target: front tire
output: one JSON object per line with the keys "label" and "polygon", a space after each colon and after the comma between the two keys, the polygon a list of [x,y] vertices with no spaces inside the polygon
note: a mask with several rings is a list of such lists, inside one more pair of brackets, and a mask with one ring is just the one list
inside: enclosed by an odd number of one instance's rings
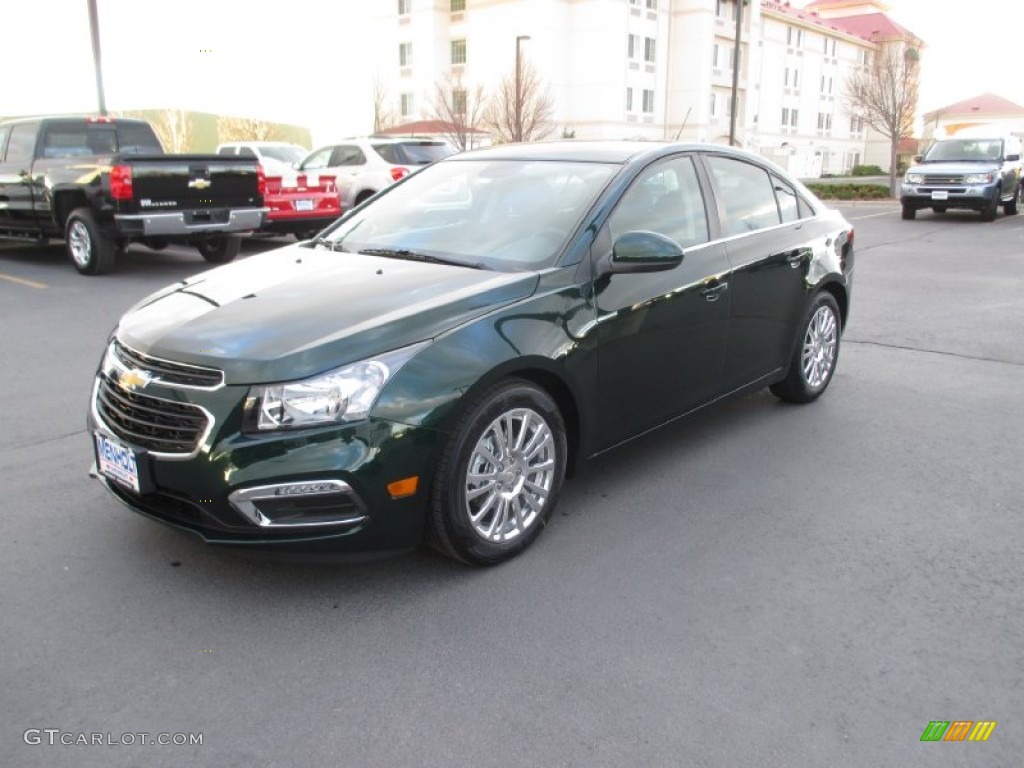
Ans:
{"label": "front tire", "polygon": [[985,222],[991,222],[996,219],[998,210],[1000,203],[1000,192],[997,188],[993,194],[992,198],[981,212],[981,220]]}
{"label": "front tire", "polygon": [[443,554],[474,565],[493,565],[507,560],[522,552],[540,533],[552,514],[565,476],[567,445],[564,420],[555,401],[545,392],[528,381],[514,379],[499,384],[480,396],[461,416],[442,455],[434,481],[428,522],[430,544]]}
{"label": "front tire", "polygon": [[770,387],[771,392],[787,402],[806,403],[815,400],[825,391],[832,378],[838,358],[841,332],[841,318],[836,300],[830,293],[823,292],[817,294],[802,324],[786,378]]}
{"label": "front tire", "polygon": [[904,220],[914,220],[916,215],[916,208],[912,205],[907,204],[903,204],[902,209],[901,218]]}
{"label": "front tire", "polygon": [[220,236],[201,240],[196,243],[196,248],[206,261],[210,263],[221,264],[230,262],[237,256],[240,250],[241,240],[236,236]]}
{"label": "front tire", "polygon": [[1016,215],[1018,214],[1022,198],[1022,187],[1024,187],[1024,180],[1017,187],[1016,193],[1011,201],[1003,205],[1005,215]]}
{"label": "front tire", "polygon": [[115,242],[101,230],[91,210],[87,208],[78,208],[71,212],[65,223],[65,238],[68,254],[73,264],[79,273],[90,276],[105,274],[111,271],[115,263],[117,250]]}

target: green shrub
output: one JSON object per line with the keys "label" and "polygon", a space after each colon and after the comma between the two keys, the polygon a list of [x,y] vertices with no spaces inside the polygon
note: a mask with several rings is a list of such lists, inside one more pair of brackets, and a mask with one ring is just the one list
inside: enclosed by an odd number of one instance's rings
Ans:
{"label": "green shrub", "polygon": [[855,165],[851,172],[851,176],[873,176],[884,175],[883,170],[877,165]]}
{"label": "green shrub", "polygon": [[816,196],[823,200],[865,200],[888,199],[892,196],[887,185],[874,184],[819,184],[811,183],[806,185]]}

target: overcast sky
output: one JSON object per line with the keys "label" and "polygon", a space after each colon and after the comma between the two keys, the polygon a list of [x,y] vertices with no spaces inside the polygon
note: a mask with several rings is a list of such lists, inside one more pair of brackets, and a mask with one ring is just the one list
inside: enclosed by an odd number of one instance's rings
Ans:
{"label": "overcast sky", "polygon": [[[345,104],[346,83],[369,75],[359,67],[361,38],[347,22],[365,2],[394,4],[392,0],[134,0],[97,0],[101,22],[104,78],[108,109],[171,107],[252,116],[309,126],[315,134],[363,131],[368,126],[352,124],[352,106]],[[959,0],[888,0],[893,18],[926,41],[920,104],[921,113],[988,91],[1024,105],[1024,0],[987,0],[970,4]],[[0,115],[95,110],[96,101],[86,0],[6,0],[3,15],[4,60],[8,69],[0,93]]]}

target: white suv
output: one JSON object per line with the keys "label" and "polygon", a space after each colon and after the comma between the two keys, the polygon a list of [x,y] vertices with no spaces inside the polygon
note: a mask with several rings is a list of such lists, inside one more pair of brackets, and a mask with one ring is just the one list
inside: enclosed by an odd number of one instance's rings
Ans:
{"label": "white suv", "polygon": [[416,170],[453,154],[455,150],[445,141],[428,138],[400,138],[372,136],[349,139],[318,148],[306,156],[297,168],[301,171],[315,171],[335,176],[341,198],[342,210],[347,211],[382,189]]}

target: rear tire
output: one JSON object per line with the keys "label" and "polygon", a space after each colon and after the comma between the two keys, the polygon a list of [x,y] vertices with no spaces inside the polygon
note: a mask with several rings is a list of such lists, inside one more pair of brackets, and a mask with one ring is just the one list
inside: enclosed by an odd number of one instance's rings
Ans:
{"label": "rear tire", "polygon": [[210,237],[196,242],[196,248],[207,262],[218,264],[227,263],[233,260],[238,254],[240,250],[241,240],[238,236],[228,236]]}
{"label": "rear tire", "polygon": [[102,232],[90,208],[77,208],[70,213],[65,224],[65,237],[68,255],[79,273],[92,276],[109,273],[115,264],[117,249],[114,240]]}
{"label": "rear tire", "polygon": [[981,212],[981,220],[985,222],[991,222],[996,219],[998,210],[1000,203],[1000,193],[998,189],[994,193],[992,198]]}
{"label": "rear tire", "polygon": [[837,364],[841,337],[841,317],[835,297],[826,292],[821,292],[815,297],[800,328],[786,378],[770,387],[771,392],[787,402],[806,403],[817,399],[829,385]]}
{"label": "rear tire", "polygon": [[901,218],[904,220],[914,220],[916,215],[916,209],[913,205],[903,204],[902,209]]}

